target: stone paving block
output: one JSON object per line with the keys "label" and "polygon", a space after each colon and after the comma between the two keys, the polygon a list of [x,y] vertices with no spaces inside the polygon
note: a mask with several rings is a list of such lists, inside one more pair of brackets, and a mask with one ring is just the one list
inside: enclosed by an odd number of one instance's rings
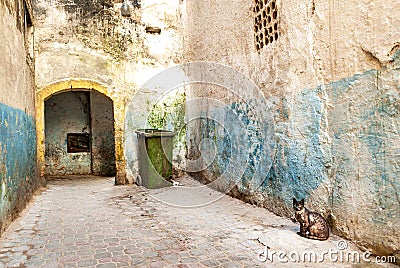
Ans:
{"label": "stone paving block", "polygon": [[43,259],[47,259],[51,260],[58,259],[56,258],[61,257],[62,254],[61,253],[53,252],[49,252],[45,253],[42,255]]}
{"label": "stone paving block", "polygon": [[101,253],[98,253],[94,254],[94,256],[96,259],[111,258],[112,254],[109,252],[105,252]]}
{"label": "stone paving block", "polygon": [[221,266],[221,267],[226,268],[240,268],[244,267],[240,264],[236,262],[225,262],[227,263],[223,263]]}
{"label": "stone paving block", "polygon": [[94,251],[89,249],[81,249],[83,250],[79,250],[75,253],[79,256],[92,255],[94,254]]}
{"label": "stone paving block", "polygon": [[111,257],[111,260],[116,263],[127,262],[131,261],[130,260],[130,259],[129,255],[118,255],[120,256],[115,256]]}
{"label": "stone paving block", "polygon": [[66,263],[68,264],[64,264],[63,267],[64,268],[76,268],[77,267],[77,263]]}
{"label": "stone paving block", "polygon": [[212,267],[217,267],[219,265],[219,261],[214,259],[210,259],[202,261],[201,260],[201,264],[205,265],[203,266]]}
{"label": "stone paving block", "polygon": [[30,268],[35,268],[40,267],[40,266],[45,264],[45,261],[43,260],[37,259],[35,260],[29,260],[25,262],[25,267]]}
{"label": "stone paving block", "polygon": [[122,251],[115,251],[111,252],[112,254],[112,256],[120,256],[124,255],[124,252]]}
{"label": "stone paving block", "polygon": [[77,262],[81,260],[80,256],[75,255],[71,255],[67,254],[69,255],[65,255],[57,259],[62,263],[69,263],[73,262],[73,263]]}
{"label": "stone paving block", "polygon": [[51,261],[46,261],[46,262],[43,266],[42,264],[42,268],[63,268],[63,265],[57,262],[58,261],[53,261],[53,260]]}
{"label": "stone paving block", "polygon": [[190,255],[195,256],[203,256],[207,255],[207,251],[204,249],[192,249],[194,250],[190,250]]}
{"label": "stone paving block", "polygon": [[111,263],[111,257],[107,257],[105,258],[96,258],[96,259],[99,264],[110,263]]}
{"label": "stone paving block", "polygon": [[157,251],[147,251],[142,254],[144,256],[142,257],[149,258],[155,257],[159,255]]}
{"label": "stone paving block", "polygon": [[96,244],[92,244],[91,247],[93,249],[104,249],[108,248],[109,244],[108,243],[104,243],[103,242]]}
{"label": "stone paving block", "polygon": [[77,266],[80,267],[84,267],[95,266],[97,263],[97,261],[93,259],[90,259],[86,260],[82,260],[77,263]]}
{"label": "stone paving block", "polygon": [[135,257],[137,258],[132,258],[131,263],[131,265],[135,266],[137,265],[144,264],[146,262],[145,258]]}
{"label": "stone paving block", "polygon": [[186,263],[188,264],[192,263],[195,263],[199,261],[197,258],[191,257],[183,257],[178,260],[182,263]]}
{"label": "stone paving block", "polygon": [[148,267],[153,268],[159,268],[166,267],[168,264],[166,262],[160,261],[158,262],[153,262],[148,265]]}
{"label": "stone paving block", "polygon": [[117,267],[117,265],[113,263],[106,263],[102,264],[98,264],[97,263],[96,268],[113,268]]}

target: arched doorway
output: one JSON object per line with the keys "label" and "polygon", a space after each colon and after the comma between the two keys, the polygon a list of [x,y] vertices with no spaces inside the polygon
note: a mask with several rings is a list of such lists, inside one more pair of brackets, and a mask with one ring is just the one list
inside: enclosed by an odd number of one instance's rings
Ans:
{"label": "arched doorway", "polygon": [[51,96],[45,100],[44,110],[45,120],[45,175],[86,175],[115,176],[115,157],[114,124],[113,104],[112,100],[102,94],[93,90],[77,89],[73,91],[61,92]]}
{"label": "arched doorway", "polygon": [[[124,103],[113,98],[106,86],[96,81],[84,79],[66,79],[51,84],[40,89],[36,95],[36,116],[38,163],[42,176],[56,174],[89,174],[110,175],[115,172],[115,184],[126,184],[125,159],[122,145],[123,141]],[[104,104],[109,110],[106,114],[102,111]],[[108,140],[104,146],[100,145],[103,138]],[[110,158],[102,162],[102,155],[106,155]],[[113,151],[114,157],[110,156],[110,151]],[[63,130],[55,129],[62,126]],[[62,116],[57,120],[57,114]],[[110,142],[110,132],[113,136]],[[98,133],[106,130],[104,134]],[[58,123],[62,119],[63,123]],[[110,149],[110,145],[115,147]],[[71,116],[75,117],[72,121]],[[58,140],[59,144],[55,145]]]}

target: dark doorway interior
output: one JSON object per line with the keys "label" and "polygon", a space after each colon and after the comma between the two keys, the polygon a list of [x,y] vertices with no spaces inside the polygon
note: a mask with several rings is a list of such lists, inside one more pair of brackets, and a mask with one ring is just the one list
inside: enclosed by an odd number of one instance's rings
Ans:
{"label": "dark doorway interior", "polygon": [[54,95],[45,101],[45,160],[46,164],[45,171],[46,175],[87,175],[91,174],[105,176],[115,176],[115,154],[113,102],[107,97],[95,91],[89,91],[81,90],[64,92]]}

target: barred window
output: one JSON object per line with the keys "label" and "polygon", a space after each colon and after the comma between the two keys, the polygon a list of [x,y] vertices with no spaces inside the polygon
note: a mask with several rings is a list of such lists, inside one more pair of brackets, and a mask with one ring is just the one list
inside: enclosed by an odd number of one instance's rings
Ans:
{"label": "barred window", "polygon": [[277,7],[276,0],[255,0],[254,11],[254,26],[255,46],[258,51],[269,44],[277,40],[279,36],[278,17],[278,11]]}

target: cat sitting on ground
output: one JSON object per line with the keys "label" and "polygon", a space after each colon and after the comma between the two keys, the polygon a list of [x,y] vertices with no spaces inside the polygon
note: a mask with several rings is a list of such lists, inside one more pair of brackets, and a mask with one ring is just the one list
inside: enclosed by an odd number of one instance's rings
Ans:
{"label": "cat sitting on ground", "polygon": [[296,220],[300,223],[300,232],[298,232],[299,235],[308,238],[318,240],[325,240],[329,238],[329,228],[327,223],[323,216],[315,212],[311,212],[304,207],[304,199],[298,201],[293,197],[293,207],[295,211],[295,216]]}

